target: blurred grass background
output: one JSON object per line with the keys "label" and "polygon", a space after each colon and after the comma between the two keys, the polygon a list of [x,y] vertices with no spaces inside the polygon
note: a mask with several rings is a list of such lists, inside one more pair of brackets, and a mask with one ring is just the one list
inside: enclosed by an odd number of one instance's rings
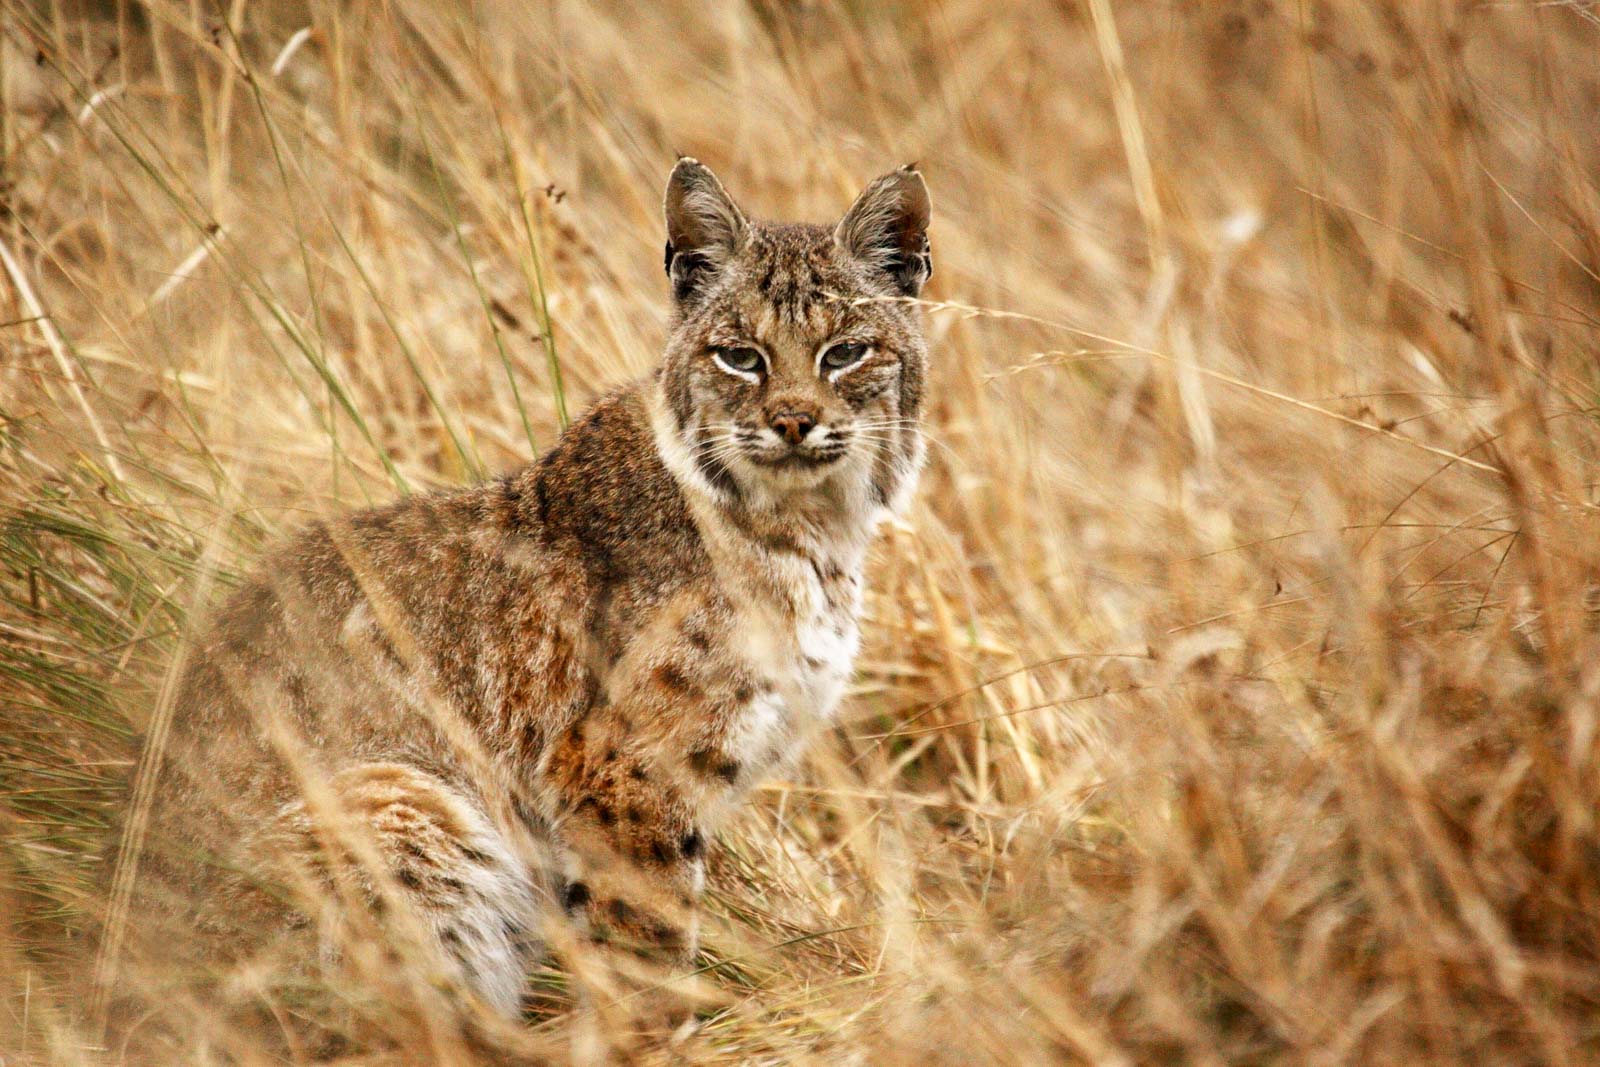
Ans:
{"label": "blurred grass background", "polygon": [[697,155],[754,214],[831,220],[873,174],[919,160],[936,203],[927,324],[936,355],[931,461],[917,505],[875,552],[865,652],[844,714],[793,781],[771,783],[714,852],[704,959],[717,1006],[678,1058],[704,1063],[1600,1063],[1600,568],[1595,463],[1600,437],[1600,11],[1589,3],[1310,0],[613,3],[0,0],[0,1055],[7,1063],[108,1062],[81,1020],[81,949],[110,818],[185,622],[271,542],[311,517],[524,464],[594,395],[651,366],[665,329],[659,190],[676,152]]}

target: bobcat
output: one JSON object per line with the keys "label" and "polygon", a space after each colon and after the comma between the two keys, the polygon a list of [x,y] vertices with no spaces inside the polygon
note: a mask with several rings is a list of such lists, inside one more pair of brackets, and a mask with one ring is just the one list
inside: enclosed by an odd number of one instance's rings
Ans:
{"label": "bobcat", "polygon": [[733,804],[835,711],[857,650],[863,559],[877,521],[911,493],[925,453],[919,427],[928,357],[912,300],[930,274],[928,190],[914,166],[873,181],[835,227],[761,222],[747,217],[705,165],[681,158],[666,183],[666,266],[675,310],[663,360],[655,372],[600,399],[535,464],[487,484],[423,496],[311,526],[228,600],[186,658],[165,745],[148,745],[143,774],[155,776],[135,895],[179,923],[153,940],[162,954],[190,942],[239,962],[291,957],[342,965],[372,945],[359,931],[406,925],[460,988],[512,1016],[556,910],[607,949],[681,964],[694,950],[706,843]]}

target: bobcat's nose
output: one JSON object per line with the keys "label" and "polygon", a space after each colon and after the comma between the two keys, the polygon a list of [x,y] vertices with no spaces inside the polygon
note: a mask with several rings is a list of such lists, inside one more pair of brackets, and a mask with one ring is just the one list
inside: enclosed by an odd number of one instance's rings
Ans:
{"label": "bobcat's nose", "polygon": [[768,421],[772,429],[791,444],[799,444],[802,440],[816,424],[815,417],[808,413],[797,411],[781,411],[771,415]]}

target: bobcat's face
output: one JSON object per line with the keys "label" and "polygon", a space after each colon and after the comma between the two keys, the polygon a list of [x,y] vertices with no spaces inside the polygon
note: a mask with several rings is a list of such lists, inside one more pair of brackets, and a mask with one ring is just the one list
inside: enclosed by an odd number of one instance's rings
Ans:
{"label": "bobcat's face", "polygon": [[[898,171],[873,184],[838,227],[747,222],[705,168],[686,160],[675,171],[668,199],[668,263],[679,311],[660,376],[677,434],[699,473],[717,490],[735,495],[760,491],[769,497],[828,485],[865,490],[875,505],[890,505],[918,468],[923,448],[918,427],[927,352],[911,306],[896,298],[916,293],[928,272],[925,188],[916,172]],[[702,213],[686,221],[673,218],[673,190],[682,181],[690,186],[680,199],[686,211]],[[712,241],[706,242],[706,212],[712,212]]]}

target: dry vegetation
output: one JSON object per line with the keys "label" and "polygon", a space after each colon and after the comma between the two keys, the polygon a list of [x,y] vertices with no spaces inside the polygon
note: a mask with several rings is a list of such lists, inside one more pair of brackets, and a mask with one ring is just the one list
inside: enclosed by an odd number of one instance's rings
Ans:
{"label": "dry vegetation", "polygon": [[[652,362],[665,322],[658,191],[675,151],[707,159],[755,212],[829,218],[872,173],[920,159],[934,193],[935,446],[919,503],[876,553],[866,655],[844,714],[794,781],[770,784],[715,852],[704,955],[708,1021],[674,1056],[714,1063],[1600,1063],[1600,546],[1594,466],[1600,442],[1600,15],[1586,3],[1171,2],[607,4],[126,0],[84,5],[0,2],[0,931],[0,1061],[107,1063],[84,1017],[81,951],[107,824],[188,617],[305,517],[509,469],[551,443],[568,412]],[[556,1049],[583,1031],[581,1008],[529,1022]]]}

